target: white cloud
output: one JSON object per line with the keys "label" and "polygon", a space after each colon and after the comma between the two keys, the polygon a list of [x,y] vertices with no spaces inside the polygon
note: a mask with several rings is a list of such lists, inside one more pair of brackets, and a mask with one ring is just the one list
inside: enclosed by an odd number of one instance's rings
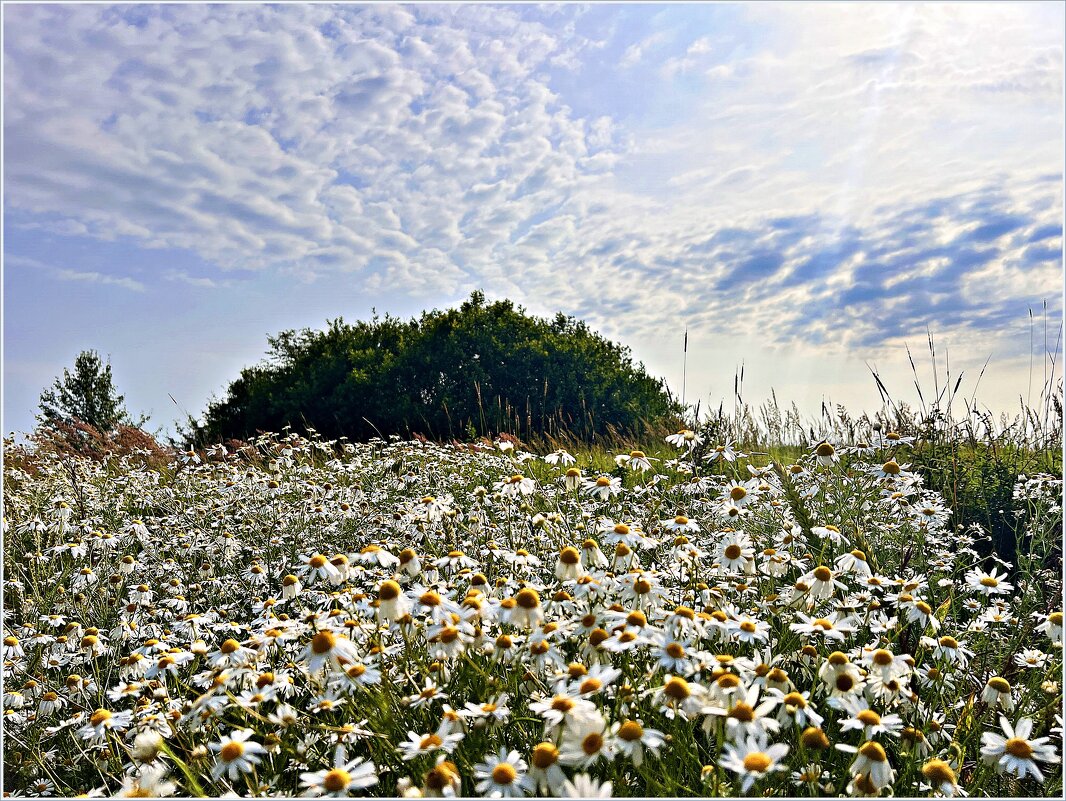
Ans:
{"label": "white cloud", "polygon": [[[144,22],[127,22],[128,7],[13,6],[5,11],[5,129],[7,202],[31,226],[106,239],[129,236],[149,247],[183,248],[222,268],[259,268],[306,280],[341,271],[370,296],[407,294],[437,305],[480,286],[546,314],[563,308],[626,340],[647,340],[681,324],[714,332],[732,326],[779,345],[803,334],[820,347],[878,349],[898,340],[903,325],[936,315],[961,336],[1002,322],[1007,307],[987,303],[991,294],[1019,306],[1054,289],[1056,265],[1033,255],[1010,228],[984,242],[997,253],[959,273],[958,292],[946,291],[943,256],[927,255],[921,275],[896,266],[892,285],[872,280],[863,269],[943,244],[968,253],[958,238],[1016,214],[1046,224],[1061,215],[1062,191],[1033,177],[1061,171],[1062,45],[1044,7],[748,5],[744,46],[717,32],[661,30],[630,43],[617,66],[645,76],[648,93],[674,91],[670,77],[693,83],[668,124],[611,114],[608,103],[583,116],[550,81],[553,68],[581,73],[583,56],[602,58],[604,42],[575,34],[576,9],[458,6],[248,5],[163,6],[136,11]],[[963,196],[991,202],[997,185],[1003,192],[992,208],[929,215],[922,204]],[[136,289],[134,280],[84,272],[79,279]],[[164,278],[208,287],[216,278],[172,272]],[[774,222],[786,216],[804,218],[798,235]],[[910,235],[900,210],[929,226]],[[887,235],[915,241],[888,251]],[[832,250],[854,240],[858,252]],[[972,320],[957,311],[972,302]]]}

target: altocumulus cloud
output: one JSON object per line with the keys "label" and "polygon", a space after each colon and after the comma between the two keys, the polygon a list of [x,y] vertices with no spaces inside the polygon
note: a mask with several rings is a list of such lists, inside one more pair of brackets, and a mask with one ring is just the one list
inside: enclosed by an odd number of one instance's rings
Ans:
{"label": "altocumulus cloud", "polygon": [[[983,333],[1023,320],[1026,307],[1057,296],[1062,273],[1060,154],[1009,136],[1012,110],[1039,106],[1040,125],[1061,108],[1061,44],[1029,45],[1033,23],[998,26],[1000,50],[989,50],[979,30],[935,9],[880,19],[885,10],[802,19],[782,8],[777,23],[753,6],[747,31],[766,32],[739,47],[739,33],[669,27],[668,14],[650,18],[660,31],[612,29],[598,38],[584,8],[269,5],[240,6],[14,6],[6,9],[5,154],[8,204],[15,224],[70,236],[130,239],[147,248],[189,249],[221,270],[259,269],[304,279],[347,272],[371,297],[405,294],[439,303],[479,287],[526,302],[534,311],[567,310],[627,339],[662,332],[665,324],[750,331],[772,345],[796,341],[867,350],[922,329],[931,319],[980,343]],[[564,90],[612,59],[620,77],[650,94],[684,90],[691,107],[654,127],[608,107],[570,102]],[[962,134],[937,138],[938,108],[960,120]],[[159,277],[218,289],[229,282],[171,272]],[[974,128],[995,134],[990,145],[968,133]],[[952,151],[972,145],[968,162]],[[804,24],[811,36],[786,36]]]}

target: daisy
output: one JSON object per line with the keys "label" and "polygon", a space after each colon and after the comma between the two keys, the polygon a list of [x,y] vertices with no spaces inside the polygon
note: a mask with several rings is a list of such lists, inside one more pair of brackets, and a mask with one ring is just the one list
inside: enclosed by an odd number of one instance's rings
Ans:
{"label": "daisy", "polygon": [[631,760],[635,767],[639,768],[643,762],[645,749],[650,750],[654,755],[658,756],[658,750],[665,742],[663,732],[655,729],[645,728],[639,720],[628,719],[624,721],[618,721],[611,726],[610,734],[618,750]]}
{"label": "daisy", "polygon": [[100,708],[95,710],[88,718],[88,723],[78,731],[79,735],[83,739],[96,742],[105,740],[107,731],[125,731],[132,723],[132,712],[127,710],[122,712],[114,713],[108,710]]}
{"label": "daisy", "polygon": [[352,789],[364,789],[378,782],[374,764],[361,758],[346,762],[346,754],[343,746],[338,746],[335,753],[333,769],[305,772],[300,775],[301,784],[310,795],[347,796]]}
{"label": "daisy", "polygon": [[354,643],[346,637],[335,633],[327,629],[321,629],[313,636],[311,641],[301,655],[300,660],[308,662],[308,671],[312,674],[320,673],[327,664],[335,671],[343,671],[345,664],[356,663],[360,661],[360,654]]}
{"label": "daisy", "polygon": [[408,740],[399,744],[398,749],[405,761],[410,761],[422,755],[431,753],[438,750],[442,750],[449,754],[453,752],[465,735],[461,732],[448,733],[442,736],[436,733],[424,734],[419,734],[413,731],[408,731]]}
{"label": "daisy", "polygon": [[545,728],[549,730],[560,725],[571,725],[577,721],[599,715],[596,705],[587,699],[558,692],[555,696],[530,703],[529,707],[531,711],[545,719]]}
{"label": "daisy", "polygon": [[789,750],[789,746],[781,743],[768,746],[765,733],[754,736],[748,736],[743,742],[726,744],[719,765],[738,774],[741,780],[741,792],[747,793],[754,783],[770,773],[787,769],[780,762]]}
{"label": "daisy", "polygon": [[767,642],[771,630],[769,624],[746,615],[741,615],[734,619],[730,619],[727,623],[728,630],[734,641],[749,644],[757,642]]}
{"label": "daisy", "polygon": [[480,794],[491,798],[520,797],[529,793],[533,788],[533,781],[527,774],[528,765],[521,757],[517,751],[509,751],[501,747],[498,755],[488,755],[483,762],[475,766],[476,789]]}
{"label": "daisy", "polygon": [[681,429],[676,433],[665,437],[665,441],[669,444],[677,448],[687,448],[692,449],[703,442],[703,438],[693,431],[689,429]]}
{"label": "daisy", "polygon": [[562,764],[586,768],[601,758],[610,760],[614,753],[614,740],[605,729],[605,722],[598,712],[580,719],[573,726],[565,728],[561,743],[559,760]]}
{"label": "daisy", "polygon": [[1014,705],[1012,689],[1011,685],[1004,678],[997,676],[993,676],[987,682],[982,692],[981,700],[985,703],[1001,708],[1005,711],[1012,711]]}
{"label": "daisy", "polygon": [[955,772],[948,763],[943,760],[934,758],[927,761],[923,766],[921,770],[923,776],[931,788],[941,795],[950,798],[962,792],[957,783]]}
{"label": "daisy", "polygon": [[584,798],[612,798],[612,782],[608,781],[600,783],[587,774],[583,773],[574,775],[573,780],[565,780],[561,789],[561,797],[584,799]]}
{"label": "daisy", "polygon": [[810,703],[810,692],[793,691],[785,694],[778,691],[770,690],[780,695],[781,700],[776,719],[783,724],[790,720],[798,727],[820,727],[824,719]]}
{"label": "daisy", "polygon": [[651,461],[658,461],[650,459],[643,451],[635,450],[627,454],[620,454],[615,457],[615,463],[619,466],[626,466],[628,469],[638,471],[642,473],[652,469]]}
{"label": "daisy", "polygon": [[1029,669],[1041,669],[1046,666],[1050,658],[1049,654],[1043,652],[1038,649],[1029,648],[1022,651],[1014,656],[1013,660],[1015,664],[1021,667]]}
{"label": "daisy", "polygon": [[1063,643],[1063,612],[1057,611],[1051,613],[1037,626],[1037,630],[1047,635],[1052,643]]}
{"label": "daisy", "polygon": [[1013,589],[1013,585],[1005,581],[1006,573],[1000,574],[995,566],[989,574],[979,569],[973,569],[966,574],[965,580],[971,590],[989,597],[994,595],[1009,594]]}
{"label": "daisy", "polygon": [[1031,774],[1040,782],[1045,778],[1035,762],[1058,763],[1059,758],[1050,742],[1050,737],[1043,737],[1033,740],[1028,739],[1033,727],[1033,721],[1029,718],[1021,718],[1014,727],[1006,717],[1000,716],[1000,724],[1006,738],[994,732],[986,732],[982,734],[981,756],[986,764],[995,764],[997,773],[1011,773],[1022,779]]}
{"label": "daisy", "polygon": [[543,794],[551,793],[557,795],[566,781],[566,777],[559,763],[560,752],[556,745],[550,742],[542,742],[533,747],[531,758],[531,764],[529,776],[536,786],[538,791]]}
{"label": "daisy", "polygon": [[602,475],[595,479],[583,479],[583,493],[600,501],[604,501],[611,497],[619,494],[622,490],[622,483],[620,478]]}
{"label": "daisy", "polygon": [[425,774],[422,793],[429,797],[457,797],[461,790],[461,777],[455,764],[442,755],[438,759],[436,765]]}
{"label": "daisy", "polygon": [[333,583],[337,583],[341,578],[341,572],[331,561],[328,557],[320,553],[309,556],[301,556],[300,558],[304,565],[299,569],[301,573],[307,575],[308,579],[320,578],[325,579]]}
{"label": "daisy", "polygon": [[261,755],[267,751],[261,744],[249,739],[253,734],[252,730],[238,729],[223,737],[220,742],[210,744],[209,748],[217,753],[216,762],[211,771],[212,779],[217,780],[225,773],[231,781],[237,779],[239,772],[249,773],[261,762]]}
{"label": "daisy", "polygon": [[759,703],[761,688],[753,685],[743,692],[740,699],[733,698],[728,707],[709,707],[704,711],[708,714],[703,723],[704,730],[709,732],[724,719],[727,737],[735,741],[753,735],[764,735],[780,730],[780,725],[776,719],[770,715],[780,702],[781,698],[780,694],[768,693],[763,701]]}
{"label": "daisy", "polygon": [[849,753],[856,753],[857,755],[850,768],[855,786],[865,792],[865,787],[871,787],[878,791],[891,785],[895,779],[896,773],[889,762],[884,748],[876,742],[869,741],[857,748],[843,744],[837,744],[836,749]]}
{"label": "daisy", "polygon": [[734,448],[735,442],[731,441],[727,441],[724,445],[719,445],[712,449],[711,448],[703,460],[713,463],[719,460],[729,462],[733,462],[738,458],[742,458],[747,455],[739,452]]}

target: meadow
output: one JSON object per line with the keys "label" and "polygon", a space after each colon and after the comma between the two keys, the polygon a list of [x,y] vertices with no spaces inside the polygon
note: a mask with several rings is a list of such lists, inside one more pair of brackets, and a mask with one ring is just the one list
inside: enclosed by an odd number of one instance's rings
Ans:
{"label": "meadow", "polygon": [[990,547],[988,528],[958,522],[948,499],[914,470],[915,438],[878,426],[773,453],[745,452],[715,430],[680,431],[644,451],[525,450],[512,440],[443,444],[394,437],[361,444],[282,432],[236,447],[217,446],[165,456],[147,449],[91,459],[49,449],[6,461],[4,479],[4,791],[14,795],[371,796],[1060,796],[1062,791],[1062,485],[1060,475],[1037,473],[1013,477],[1006,503],[1017,534],[1012,561]]}

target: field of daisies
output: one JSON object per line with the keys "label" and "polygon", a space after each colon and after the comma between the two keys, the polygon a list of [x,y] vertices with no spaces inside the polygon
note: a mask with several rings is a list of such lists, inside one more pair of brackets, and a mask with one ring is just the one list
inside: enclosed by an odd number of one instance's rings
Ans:
{"label": "field of daisies", "polygon": [[392,439],[356,445],[287,435],[264,437],[239,451],[216,447],[158,462],[136,453],[99,460],[47,454],[4,467],[3,790],[10,795],[203,796],[1061,796],[1062,688],[1061,480],[1045,474],[1019,478],[1010,511],[1025,523],[1016,565],[983,554],[985,531],[953,525],[950,508],[909,469],[907,437],[878,433],[867,443],[824,442],[789,465],[682,432],[668,438],[674,459],[625,452],[605,471],[562,451],[535,455],[511,444],[447,445]]}

